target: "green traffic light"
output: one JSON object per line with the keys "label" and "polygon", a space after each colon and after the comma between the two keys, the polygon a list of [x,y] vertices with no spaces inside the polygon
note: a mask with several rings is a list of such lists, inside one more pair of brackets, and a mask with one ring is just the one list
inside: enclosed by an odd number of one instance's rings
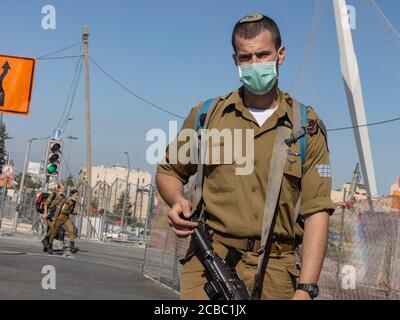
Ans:
{"label": "green traffic light", "polygon": [[47,171],[49,174],[53,174],[56,173],[57,169],[57,166],[55,165],[50,165],[49,167],[48,165]]}

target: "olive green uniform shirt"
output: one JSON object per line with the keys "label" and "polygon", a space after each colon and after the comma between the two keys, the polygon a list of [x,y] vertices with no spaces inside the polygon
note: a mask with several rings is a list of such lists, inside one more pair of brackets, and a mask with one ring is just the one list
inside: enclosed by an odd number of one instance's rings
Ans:
{"label": "olive green uniform shirt", "polygon": [[46,201],[46,205],[48,212],[53,208],[56,206],[57,206],[65,199],[63,195],[55,191],[54,192],[50,194]]}
{"label": "olive green uniform shirt", "polygon": [[[249,175],[237,175],[235,169],[244,166],[236,164],[233,156],[232,163],[228,163],[223,159],[220,165],[205,165],[204,171],[203,199],[208,217],[207,222],[211,228],[223,234],[236,237],[261,237],[263,221],[264,207],[270,163],[279,119],[283,119],[293,124],[292,100],[287,93],[280,92],[280,102],[277,111],[260,127],[256,120],[245,106],[242,97],[242,89],[220,98],[215,110],[210,118],[208,129],[254,129],[254,171]],[[282,187],[278,202],[276,219],[272,228],[273,232],[273,238],[294,238],[294,211],[301,192],[301,217],[323,211],[333,212],[333,204],[330,197],[332,180],[330,172],[330,162],[326,136],[320,129],[316,134],[308,135],[307,139],[308,149],[304,165],[302,166],[299,141],[291,146],[285,166]],[[197,172],[197,164],[170,163],[170,150],[174,147],[181,148],[185,141],[181,142],[177,139],[168,147],[165,159],[158,167],[158,172],[176,177],[184,184],[188,183],[190,177]],[[181,129],[195,129],[200,105],[191,110]],[[221,159],[224,157],[224,141],[218,144],[210,144],[209,148],[220,148]],[[308,119],[320,121],[313,109],[308,107]],[[246,150],[244,145],[243,154]]]}
{"label": "olive green uniform shirt", "polygon": [[56,213],[57,217],[58,215],[62,215],[68,217],[71,215],[76,215],[76,213],[74,211],[76,202],[71,199],[67,199],[64,204],[60,207]]}

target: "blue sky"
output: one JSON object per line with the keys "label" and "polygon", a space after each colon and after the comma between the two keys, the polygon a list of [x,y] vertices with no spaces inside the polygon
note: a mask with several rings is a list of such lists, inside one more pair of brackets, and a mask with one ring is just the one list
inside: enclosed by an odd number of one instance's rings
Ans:
{"label": "blue sky", "polygon": [[[82,26],[88,23],[90,34],[90,55],[106,70],[133,91],[175,113],[184,115],[202,99],[226,94],[239,86],[238,75],[231,57],[230,36],[234,23],[248,12],[262,12],[271,16],[278,22],[287,48],[287,61],[282,69],[281,86],[285,91],[290,86],[302,59],[310,30],[315,0],[215,1],[208,0],[202,1],[161,0],[133,1],[42,1],[2,0],[2,18],[0,22],[3,32],[0,44],[0,52],[4,53],[36,57],[80,41]],[[145,152],[150,143],[145,141],[146,132],[153,128],[167,129],[169,120],[175,119],[152,108],[123,91],[91,64],[92,129],[93,165],[125,163],[124,150],[129,150],[134,167],[154,171],[154,167],[146,163]],[[27,118],[4,115],[8,130],[13,138],[6,146],[15,159],[17,167],[21,166],[28,137],[45,137],[58,122],[65,104],[76,61],[72,60],[39,61],[37,66],[31,116]],[[314,106],[329,128],[351,125],[341,80],[335,28],[330,6],[326,6],[326,17],[321,22],[321,42],[316,44],[319,51],[313,53],[323,55],[322,61],[328,61],[321,70],[317,58],[312,58],[309,70],[311,81],[295,86],[296,97]],[[399,122],[387,126],[371,128],[370,132],[379,191],[386,194],[400,172],[398,161],[400,153],[396,140]],[[71,115],[76,119],[70,122],[66,134],[80,137],[80,141],[66,142],[64,149],[72,172],[76,175],[79,167],[85,164],[85,131],[83,78],[82,77]],[[330,134],[330,141],[335,187],[350,179],[357,157],[352,131]],[[367,115],[370,122],[399,116],[398,108],[392,103],[394,96],[386,101],[368,95],[384,84],[368,81],[366,85]],[[400,2],[390,0],[379,0],[378,4],[395,27],[400,30]],[[49,4],[57,9],[57,30],[46,30],[41,29],[42,7]],[[31,159],[38,162],[45,148],[45,142],[34,142]],[[61,55],[73,55],[78,53],[79,47],[74,47]],[[372,80],[369,68],[363,76]]]}

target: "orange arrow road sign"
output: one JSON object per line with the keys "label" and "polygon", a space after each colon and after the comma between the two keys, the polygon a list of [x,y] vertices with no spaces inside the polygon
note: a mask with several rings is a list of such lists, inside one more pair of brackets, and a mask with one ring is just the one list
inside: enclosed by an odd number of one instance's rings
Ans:
{"label": "orange arrow road sign", "polygon": [[30,105],[32,93],[36,61],[32,58],[14,56],[10,55],[4,55],[0,54],[0,113],[8,113],[26,116],[28,116],[30,112]]}

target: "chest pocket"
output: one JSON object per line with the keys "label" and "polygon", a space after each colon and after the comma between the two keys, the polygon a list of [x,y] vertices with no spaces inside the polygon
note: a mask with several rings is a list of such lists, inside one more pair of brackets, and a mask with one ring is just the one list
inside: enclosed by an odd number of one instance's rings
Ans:
{"label": "chest pocket", "polygon": [[208,154],[206,157],[206,164],[204,168],[205,178],[205,187],[214,193],[228,193],[236,191],[236,176],[235,171],[236,167],[234,159],[233,148],[228,142],[227,146],[224,142],[219,142],[217,143],[210,143],[208,149]]}
{"label": "chest pocket", "polygon": [[286,182],[288,187],[291,191],[295,191],[297,194],[300,190],[301,185],[302,169],[302,159],[300,153],[293,149],[289,149],[287,158],[284,170],[284,182]]}

